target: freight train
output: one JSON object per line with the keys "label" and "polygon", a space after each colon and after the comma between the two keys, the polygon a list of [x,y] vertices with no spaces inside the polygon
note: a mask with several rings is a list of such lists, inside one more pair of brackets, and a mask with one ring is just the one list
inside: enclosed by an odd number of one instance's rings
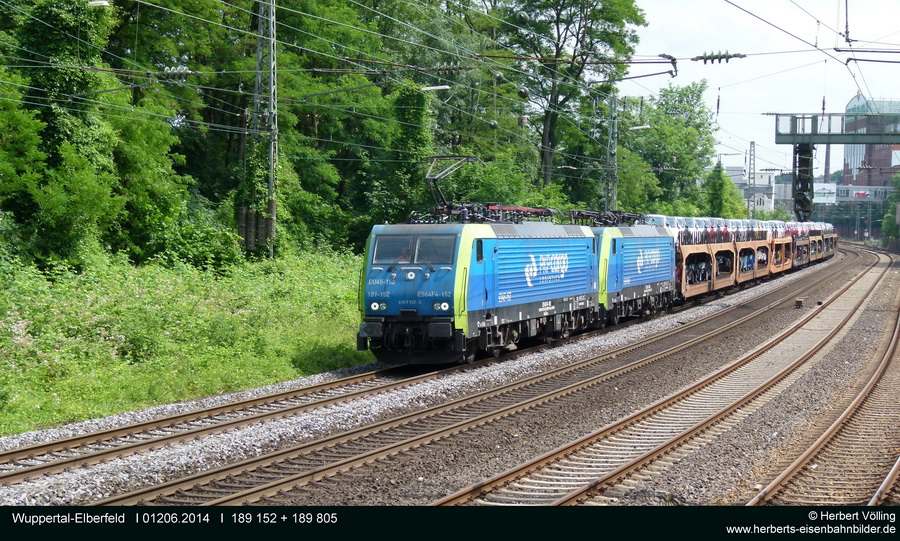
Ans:
{"label": "freight train", "polygon": [[486,204],[449,207],[432,219],[412,219],[410,223],[374,226],[367,242],[359,287],[360,324],[357,339],[358,350],[371,350],[378,360],[416,364],[470,362],[479,354],[496,356],[523,340],[537,338],[549,342],[574,333],[616,324],[623,318],[649,315],[702,295],[748,285],[834,256],[838,239],[830,224],[676,217],[605,212],[573,211],[567,225],[556,224],[551,210]]}

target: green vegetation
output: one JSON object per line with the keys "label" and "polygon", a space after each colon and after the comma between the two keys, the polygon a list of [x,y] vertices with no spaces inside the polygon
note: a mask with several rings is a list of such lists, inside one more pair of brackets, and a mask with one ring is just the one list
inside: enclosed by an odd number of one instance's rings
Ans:
{"label": "green vegetation", "polygon": [[[470,156],[479,159],[442,186],[448,200],[488,197],[504,203],[606,209],[606,185],[614,175],[619,179],[619,210],[700,214],[709,206],[697,187],[713,153],[714,122],[703,100],[705,82],[668,88],[646,102],[624,96],[611,102],[614,81],[625,75],[645,18],[636,0],[613,0],[589,5],[571,0],[506,0],[486,6],[428,0],[369,3],[324,0],[277,8],[278,94],[277,232],[273,251],[281,255],[327,246],[359,252],[372,224],[400,220],[435,203],[425,179],[429,156]],[[1,0],[0,53],[9,60],[0,69],[0,211],[6,212],[8,241],[18,255],[42,268],[60,264],[81,268],[98,253],[126,255],[131,264],[174,260],[205,268],[236,263],[242,256],[235,234],[240,208],[263,220],[269,211],[265,145],[254,138],[254,96],[258,32],[255,0],[195,0],[188,9],[176,2],[152,3],[122,0],[95,7],[84,0]],[[612,129],[622,158],[614,174],[606,161]],[[612,103],[619,123],[608,122]]]}
{"label": "green vegetation", "polygon": [[121,259],[94,265],[78,273],[63,269],[41,271],[0,259],[0,362],[0,436],[137,408],[259,386],[372,360],[368,353],[356,352],[354,336],[358,322],[357,291],[360,257],[338,253],[309,254],[239,265],[214,274],[188,266],[149,264],[136,267]]}
{"label": "green vegetation", "polygon": [[[745,211],[716,177],[701,183],[713,156],[714,122],[703,100],[706,82],[668,88],[646,102],[616,94],[613,82],[626,75],[644,17],[638,1],[510,0],[482,3],[418,0],[277,2],[278,153],[276,171],[277,234],[256,252],[247,253],[237,233],[239,216],[269,217],[267,147],[253,136],[261,111],[254,111],[257,38],[256,0],[114,1],[105,6],[83,0],[0,0],[0,290],[0,430],[3,434],[165,402],[245,388],[368,360],[354,345],[359,254],[373,224],[400,220],[435,203],[424,180],[432,155],[478,158],[440,182],[447,199],[559,208],[606,209],[609,181],[617,179],[617,209],[634,212],[735,217]],[[614,170],[606,158],[611,150],[620,157]]]}
{"label": "green vegetation", "polygon": [[898,227],[896,217],[896,209],[898,204],[900,204],[900,174],[892,176],[892,185],[894,189],[887,201],[885,206],[888,210],[883,217],[882,226],[882,234],[885,246],[896,246],[896,240],[900,235],[900,227]]}

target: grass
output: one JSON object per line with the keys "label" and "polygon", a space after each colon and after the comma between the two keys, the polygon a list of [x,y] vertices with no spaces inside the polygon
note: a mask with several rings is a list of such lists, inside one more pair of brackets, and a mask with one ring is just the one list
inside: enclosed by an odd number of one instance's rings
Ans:
{"label": "grass", "polygon": [[118,413],[128,410],[260,386],[372,360],[368,352],[356,352],[355,334],[358,322],[356,289],[361,261],[359,256],[331,253],[312,253],[270,261],[248,263],[220,274],[184,267],[174,269],[156,265],[136,267],[116,260],[79,273],[62,272],[49,275],[33,268],[0,261],[0,381],[0,436]]}

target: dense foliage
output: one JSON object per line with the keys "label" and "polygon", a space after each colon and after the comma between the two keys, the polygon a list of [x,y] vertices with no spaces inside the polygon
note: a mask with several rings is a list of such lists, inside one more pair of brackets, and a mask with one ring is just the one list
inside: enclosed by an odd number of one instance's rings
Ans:
{"label": "dense foliage", "polygon": [[369,361],[368,353],[357,352],[353,338],[358,322],[356,283],[360,256],[328,252],[242,264],[215,276],[190,266],[147,264],[137,267],[119,258],[77,273],[63,270],[38,272],[34,267],[21,265],[0,256],[0,323],[0,435],[116,413],[141,407],[251,388]]}
{"label": "dense foliage", "polygon": [[[432,1],[317,0],[277,6],[278,163],[276,168],[277,254],[289,254],[325,245],[358,251],[372,223],[399,220],[434,203],[424,179],[431,156],[470,156],[479,160],[443,182],[442,188],[450,200],[476,199],[535,205],[605,207],[610,131],[616,128],[620,210],[699,213],[709,210],[697,187],[713,151],[712,118],[702,102],[704,83],[670,88],[640,107],[633,99],[608,100],[616,80],[626,74],[636,42],[636,27],[647,23],[635,0],[613,0],[585,5],[574,0]],[[243,259],[236,224],[239,205],[266,214],[265,167],[254,122],[257,28],[256,2],[252,0],[198,0],[194,2],[119,0],[101,7],[82,0],[0,0],[0,51],[6,60],[0,72],[0,209],[7,214],[3,240],[15,254],[44,267],[63,264],[80,268],[100,253],[125,254],[131,262],[183,262],[202,268],[221,268]],[[608,123],[611,104],[618,110],[617,128]],[[628,126],[651,124],[652,129],[631,133]]]}
{"label": "dense foliage", "polygon": [[900,226],[898,226],[896,216],[896,210],[900,201],[900,174],[892,176],[892,185],[894,189],[886,202],[885,206],[888,210],[884,215],[882,221],[882,234],[886,244],[895,247],[897,243],[896,239],[900,237]]}
{"label": "dense foliage", "polygon": [[109,0],[0,0],[0,243],[0,362],[0,432],[6,433],[158,403],[267,383],[368,360],[353,343],[360,250],[373,223],[402,220],[436,202],[425,174],[449,165],[432,157],[466,158],[467,164],[439,182],[447,199],[567,208],[605,208],[686,215],[739,213],[713,178],[700,185],[713,153],[713,121],[702,99],[705,83],[670,87],[645,103],[615,93],[615,82],[630,73],[637,28],[646,23],[638,0],[313,0],[277,3],[277,157],[275,170],[276,233],[271,251],[248,252],[237,227],[245,215],[269,217],[266,115],[256,107],[258,15],[256,0]]}

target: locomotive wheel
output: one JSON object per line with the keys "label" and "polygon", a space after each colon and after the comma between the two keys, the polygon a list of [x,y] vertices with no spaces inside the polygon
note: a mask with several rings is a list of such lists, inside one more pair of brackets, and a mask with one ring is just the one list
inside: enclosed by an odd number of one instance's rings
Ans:
{"label": "locomotive wheel", "polygon": [[466,350],[463,355],[463,362],[467,364],[474,363],[476,358],[476,349],[474,341],[470,341],[466,346]]}
{"label": "locomotive wheel", "polygon": [[552,344],[554,340],[554,336],[552,331],[548,331],[545,327],[542,333],[542,338],[545,344]]}

